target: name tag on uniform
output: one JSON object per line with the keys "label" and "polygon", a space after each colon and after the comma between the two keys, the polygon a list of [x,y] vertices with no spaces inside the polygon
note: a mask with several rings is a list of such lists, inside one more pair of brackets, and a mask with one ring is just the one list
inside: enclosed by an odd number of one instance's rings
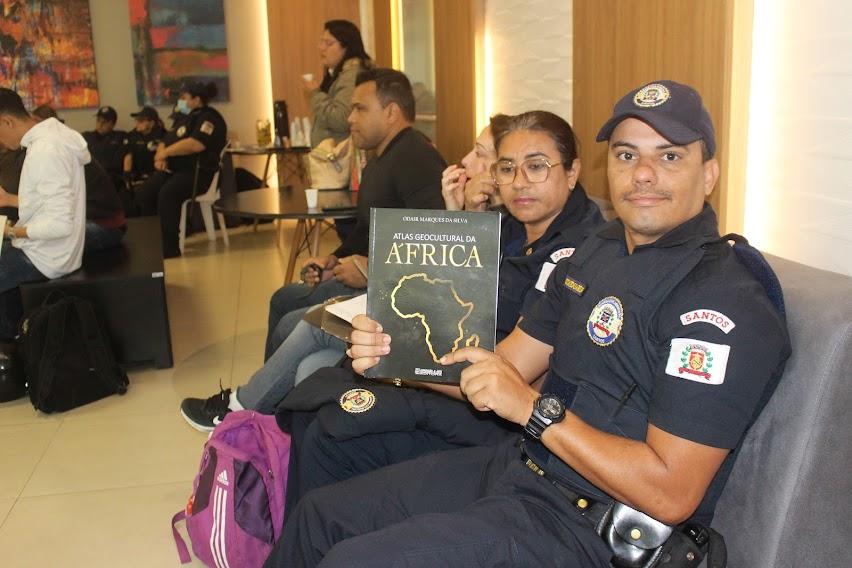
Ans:
{"label": "name tag on uniform", "polygon": [[215,127],[214,126],[212,122],[208,121],[204,121],[200,127],[200,131],[205,134],[210,135],[213,133]]}
{"label": "name tag on uniform", "polygon": [[549,262],[545,262],[542,266],[538,279],[535,286],[536,289],[543,292],[545,291],[546,284],[556,264]]}
{"label": "name tag on uniform", "polygon": [[729,354],[730,346],[687,338],[674,338],[671,343],[671,347],[665,371],[669,375],[674,377],[711,385],[720,385],[724,382]]}

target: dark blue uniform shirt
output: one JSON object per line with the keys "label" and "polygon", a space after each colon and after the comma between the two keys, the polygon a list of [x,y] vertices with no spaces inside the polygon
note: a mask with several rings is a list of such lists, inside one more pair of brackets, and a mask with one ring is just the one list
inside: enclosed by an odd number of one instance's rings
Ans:
{"label": "dark blue uniform shirt", "polygon": [[[786,324],[755,277],[736,257],[730,246],[719,239],[715,212],[707,205],[701,213],[650,244],[638,247],[628,256],[621,221],[612,221],[591,236],[575,255],[557,264],[544,297],[527,312],[519,327],[529,335],[554,347],[543,393],[577,393],[570,411],[593,427],[618,436],[644,441],[649,423],[673,435],[709,446],[735,450],[777,383],[790,350]],[[579,492],[598,498],[610,498],[538,442],[526,440],[526,451],[551,476]],[[736,454],[733,450],[717,473],[692,520],[708,524]]]}
{"label": "dark blue uniform shirt", "polygon": [[543,235],[533,243],[526,244],[526,232],[523,224],[506,212],[503,217],[501,231],[501,257],[499,281],[496,338],[498,342],[505,338],[515,327],[522,311],[529,308],[543,294],[549,274],[559,259],[571,256],[578,246],[604,222],[598,206],[588,198],[583,188],[578,184],[574,189],[559,215],[552,221]]}
{"label": "dark blue uniform shirt", "polygon": [[142,179],[151,175],[154,171],[154,158],[158,146],[163,140],[166,133],[164,128],[156,124],[149,133],[144,134],[136,130],[132,131],[128,136],[130,152],[132,156],[132,174],[135,179]]}
{"label": "dark blue uniform shirt", "polygon": [[169,168],[175,172],[192,170],[198,161],[202,170],[212,172],[218,169],[219,157],[222,150],[227,142],[227,126],[225,120],[219,112],[210,106],[204,106],[192,110],[186,117],[176,124],[176,128],[166,133],[165,142],[166,146],[187,138],[193,138],[205,145],[205,150],[197,154],[169,157],[168,162]]}
{"label": "dark blue uniform shirt", "polygon": [[118,130],[114,130],[104,135],[99,134],[95,131],[88,131],[83,133],[83,136],[86,141],[92,157],[99,162],[109,174],[121,176],[123,169],[123,161],[124,157],[129,151],[128,134],[124,131]]}

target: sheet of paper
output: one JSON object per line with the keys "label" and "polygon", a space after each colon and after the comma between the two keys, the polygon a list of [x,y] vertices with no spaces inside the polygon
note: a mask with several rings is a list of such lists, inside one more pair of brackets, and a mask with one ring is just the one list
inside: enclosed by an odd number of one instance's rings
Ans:
{"label": "sheet of paper", "polygon": [[[0,228],[3,232],[0,236],[0,240],[1,242],[4,237],[2,235],[5,235],[5,228],[7,220],[7,216],[1,215],[0,216]],[[0,253],[2,253],[2,246],[0,246]]]}
{"label": "sheet of paper", "polygon": [[367,295],[363,294],[350,299],[336,303],[330,304],[325,306],[326,311],[350,323],[355,316],[359,314],[366,314],[366,309]]}

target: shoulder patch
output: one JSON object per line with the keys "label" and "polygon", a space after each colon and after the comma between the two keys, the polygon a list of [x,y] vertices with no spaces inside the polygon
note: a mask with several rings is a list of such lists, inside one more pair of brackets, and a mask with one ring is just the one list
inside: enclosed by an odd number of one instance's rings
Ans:
{"label": "shoulder patch", "polygon": [[212,134],[215,128],[212,122],[208,121],[204,121],[200,127],[200,131],[205,134],[210,135]]}
{"label": "shoulder patch", "polygon": [[734,322],[724,314],[713,310],[705,309],[696,309],[685,313],[680,316],[680,320],[683,325],[689,325],[694,323],[703,322],[708,323],[715,326],[727,335],[735,326]]}
{"label": "shoulder patch", "polygon": [[551,262],[545,262],[542,266],[538,279],[535,285],[535,289],[544,292],[545,290],[546,284],[552,272],[556,265]]}
{"label": "shoulder patch", "polygon": [[558,262],[561,259],[571,257],[575,251],[575,248],[563,248],[557,250],[550,255],[550,260],[554,263]]}
{"label": "shoulder patch", "polygon": [[665,370],[666,375],[712,385],[720,385],[724,382],[730,349],[729,345],[718,344],[686,338],[674,338],[671,343],[670,352]]}

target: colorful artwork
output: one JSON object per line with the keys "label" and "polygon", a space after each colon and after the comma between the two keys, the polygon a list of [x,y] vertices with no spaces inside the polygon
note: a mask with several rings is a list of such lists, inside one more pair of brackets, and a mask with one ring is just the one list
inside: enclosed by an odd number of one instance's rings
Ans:
{"label": "colorful artwork", "polygon": [[137,97],[139,104],[171,104],[176,100],[181,85],[186,81],[216,82],[219,92],[216,101],[229,101],[228,63],[226,41],[223,0],[128,0],[129,6],[136,80]]}
{"label": "colorful artwork", "polygon": [[89,7],[89,0],[0,0],[0,84],[18,92],[29,109],[44,104],[63,109],[97,107],[99,103]]}

